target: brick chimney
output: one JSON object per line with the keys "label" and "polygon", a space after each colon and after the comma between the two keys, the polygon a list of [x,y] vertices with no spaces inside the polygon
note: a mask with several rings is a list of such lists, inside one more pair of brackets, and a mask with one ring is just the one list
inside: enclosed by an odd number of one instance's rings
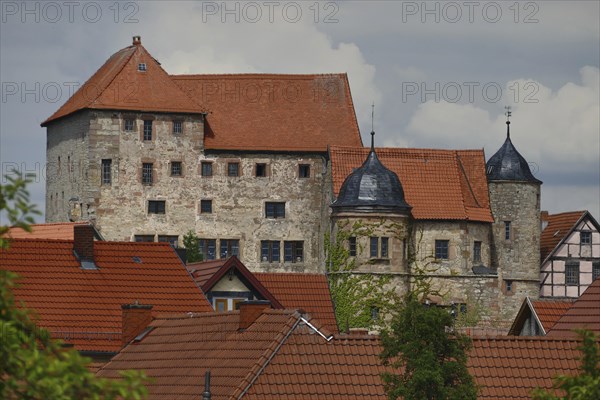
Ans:
{"label": "brick chimney", "polygon": [[82,264],[82,268],[87,269],[96,269],[94,262],[94,233],[95,231],[93,226],[89,224],[74,225],[74,238],[73,249],[78,259]]}
{"label": "brick chimney", "polygon": [[133,36],[133,45],[141,45],[141,36]]}
{"label": "brick chimney", "polygon": [[239,327],[240,330],[244,330],[251,326],[256,320],[262,314],[265,309],[271,309],[271,303],[267,300],[253,300],[242,302],[237,304],[240,312]]}
{"label": "brick chimney", "polygon": [[123,346],[127,344],[144,330],[152,321],[152,305],[143,305],[136,302],[132,304],[125,304],[121,306],[122,310],[122,342]]}

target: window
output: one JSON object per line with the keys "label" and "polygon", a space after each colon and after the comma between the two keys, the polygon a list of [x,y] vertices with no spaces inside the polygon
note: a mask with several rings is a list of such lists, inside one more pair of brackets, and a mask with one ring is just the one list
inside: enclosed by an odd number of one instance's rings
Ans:
{"label": "window", "polygon": [[513,281],[511,280],[506,280],[505,283],[505,292],[508,293],[512,293],[514,288],[513,287]]}
{"label": "window", "polygon": [[212,164],[212,162],[201,162],[201,175],[207,177],[209,177],[213,175]]}
{"label": "window", "polygon": [[134,129],[134,120],[132,119],[125,119],[124,123],[124,127],[125,131],[130,132],[132,132]]}
{"label": "window", "polygon": [[599,276],[600,278],[600,262],[598,261],[594,261],[592,264],[592,281],[595,281]]}
{"label": "window", "polygon": [[261,258],[262,262],[280,262],[280,241],[261,241]]}
{"label": "window", "polygon": [[148,203],[148,214],[165,214],[165,205],[166,201],[162,200],[161,201],[153,200],[149,200]]}
{"label": "window", "polygon": [[216,239],[199,239],[199,249],[203,260],[216,260]]}
{"label": "window", "polygon": [[310,176],[310,165],[306,164],[300,164],[299,167],[299,177],[302,178],[309,178]]}
{"label": "window", "polygon": [[237,162],[231,162],[227,164],[227,172],[229,177],[238,177],[239,175],[239,163]]}
{"label": "window", "polygon": [[379,253],[378,243],[379,245],[378,237],[370,237],[370,257],[373,258],[377,258]]}
{"label": "window", "polygon": [[372,321],[376,321],[379,320],[379,316],[380,312],[379,308],[375,306],[371,306],[370,310],[371,314],[371,319]]}
{"label": "window", "polygon": [[565,264],[565,283],[570,286],[579,284],[579,261],[567,261]]}
{"label": "window", "polygon": [[481,262],[481,246],[482,242],[480,241],[476,241],[474,242],[473,253],[473,261],[476,262]]}
{"label": "window", "polygon": [[177,177],[182,176],[182,162],[178,161],[172,161],[171,164],[171,176],[173,176]]}
{"label": "window", "polygon": [[212,200],[205,199],[200,201],[200,213],[203,214],[208,214],[212,213]]}
{"label": "window", "polygon": [[226,298],[215,298],[214,302],[214,308],[216,312],[224,312],[228,311],[228,299]]}
{"label": "window", "polygon": [[349,240],[349,255],[354,257],[357,253],[356,248],[356,237],[350,237]]}
{"label": "window", "polygon": [[173,121],[173,134],[182,134],[183,130],[183,125],[182,121]]}
{"label": "window", "polygon": [[226,258],[232,256],[239,256],[239,240],[235,239],[220,239],[220,258]]}
{"label": "window", "polygon": [[591,244],[592,242],[592,233],[589,231],[583,231],[581,232],[580,233],[580,244],[584,245],[587,244]]}
{"label": "window", "polygon": [[266,177],[267,175],[267,165],[264,163],[257,163],[256,165],[255,172],[255,176],[258,177]]}
{"label": "window", "polygon": [[303,241],[284,241],[284,262],[303,262]]}
{"label": "window", "polygon": [[389,254],[388,253],[388,248],[389,238],[385,237],[381,237],[381,258],[388,258]]}
{"label": "window", "polygon": [[143,135],[143,140],[146,141],[151,141],[152,139],[152,120],[144,120]]}
{"label": "window", "polygon": [[467,305],[463,303],[452,303],[450,309],[450,313],[453,318],[457,318],[459,314],[466,314],[467,310]]}
{"label": "window", "polygon": [[110,159],[102,159],[101,164],[101,184],[104,185],[111,185],[112,180],[111,175],[111,168],[112,160]]}
{"label": "window", "polygon": [[134,238],[135,242],[154,242],[154,235],[135,235]]}
{"label": "window", "polygon": [[449,257],[449,240],[436,240],[435,243],[435,258],[438,259],[448,259]]}
{"label": "window", "polygon": [[152,163],[143,163],[142,166],[142,184],[145,185],[152,185],[152,171],[153,167]]}
{"label": "window", "polygon": [[164,242],[168,243],[172,246],[176,248],[178,247],[178,236],[172,235],[159,235],[158,238],[158,242]]}
{"label": "window", "polygon": [[144,72],[147,71],[147,67],[146,63],[139,63],[138,66],[138,71]]}
{"label": "window", "polygon": [[265,205],[265,216],[268,218],[285,218],[285,202],[266,202]]}
{"label": "window", "polygon": [[506,221],[504,222],[505,228],[505,232],[504,234],[505,240],[510,240],[511,238],[511,221]]}

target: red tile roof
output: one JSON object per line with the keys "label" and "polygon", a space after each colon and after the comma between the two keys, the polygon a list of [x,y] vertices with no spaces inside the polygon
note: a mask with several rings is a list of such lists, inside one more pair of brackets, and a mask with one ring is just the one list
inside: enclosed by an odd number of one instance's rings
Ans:
{"label": "red tile roof", "polygon": [[575,337],[578,335],[572,330],[577,329],[588,329],[592,331],[597,335],[600,335],[600,278],[597,278],[581,295],[560,318],[548,332],[548,336],[557,337]]}
{"label": "red tile roof", "polygon": [[[493,222],[490,206],[487,181],[485,173],[485,162],[483,150],[447,150],[392,148],[377,148],[376,152],[381,162],[398,175],[404,189],[406,201],[412,206],[412,216],[417,219],[432,219],[465,220],[488,222]],[[330,151],[332,166],[334,193],[337,195],[343,182],[353,169],[359,167],[366,159],[369,149],[331,146]]]}
{"label": "red tile roof", "polygon": [[355,114],[347,74],[309,75],[259,74],[233,74],[228,75],[175,75],[171,78],[209,112],[205,132],[204,145],[207,150],[295,151],[302,152],[326,152],[328,145],[337,145],[363,147]]}
{"label": "red tile roof", "polygon": [[573,304],[573,300],[556,301],[542,300],[532,301],[532,304],[539,319],[542,324],[545,331],[548,332],[560,318]]}
{"label": "red tile roof", "polygon": [[338,328],[328,283],[327,278],[324,274],[292,273],[254,273],[258,279],[274,296],[285,308],[294,308],[303,310],[322,325],[322,327],[330,332],[338,332]]}
{"label": "red tile roof", "polygon": [[531,391],[538,387],[551,390],[554,378],[558,375],[577,375],[580,364],[579,359],[581,353],[577,349],[580,341],[543,337],[505,336],[489,338],[473,338],[473,349],[469,352],[468,363],[468,368],[476,383],[480,388],[478,399],[510,400],[531,399]]}
{"label": "red tile roof", "polygon": [[[83,109],[94,109],[125,110],[155,112],[190,113],[201,113],[201,108],[179,88],[162,68],[157,60],[152,57],[141,44],[129,46],[113,54],[100,69],[77,90],[70,99],[41,125],[46,126],[53,121]],[[146,63],[147,69],[143,72],[137,70],[139,63]]]}
{"label": "red tile roof", "polygon": [[[34,224],[30,225],[33,231],[27,232],[21,228],[15,227],[10,228],[5,236],[9,238],[48,239],[69,240],[73,240],[74,236],[74,225],[84,225],[88,222],[65,222],[63,223],[54,223]],[[95,231],[96,239],[102,239],[99,233]]]}
{"label": "red tile roof", "polygon": [[[7,250],[0,250],[0,268],[20,274],[19,286],[14,292],[17,300],[24,301],[26,306],[35,310],[39,316],[39,324],[50,330],[53,336],[74,344],[78,350],[101,351],[118,351],[121,347],[121,332],[122,328],[121,305],[136,302],[154,305],[153,313],[174,312],[200,312],[213,310],[203,294],[190,277],[173,249],[167,243],[94,242],[94,258],[99,270],[83,270],[73,253],[73,241],[29,239],[14,239]],[[132,257],[139,257],[141,262],[136,263]]]}
{"label": "red tile roof", "polygon": [[[154,329],[139,342],[130,344],[99,371],[98,376],[116,378],[121,369],[142,369],[155,380],[147,386],[150,393],[149,399],[199,399],[203,390],[203,376],[207,368],[211,370],[211,393],[214,400],[238,398],[267,400],[296,399],[301,400],[324,399],[343,400],[364,399],[386,399],[380,375],[384,370],[379,357],[381,349],[378,337],[366,335],[336,335],[325,338],[307,324],[298,313],[287,310],[265,310],[249,328],[243,331],[238,330],[239,312],[225,313],[208,313],[160,318],[151,323]],[[503,337],[473,338],[473,346],[469,353],[468,368],[480,390],[479,399],[530,399],[532,390],[538,387],[551,389],[554,376],[561,374],[572,375],[578,373],[580,353],[577,340],[542,337]]]}
{"label": "red tile roof", "polygon": [[575,211],[549,215],[548,216],[548,224],[541,233],[540,244],[541,260],[544,261],[547,257],[567,235],[575,226],[578,221],[586,214],[586,211]]}

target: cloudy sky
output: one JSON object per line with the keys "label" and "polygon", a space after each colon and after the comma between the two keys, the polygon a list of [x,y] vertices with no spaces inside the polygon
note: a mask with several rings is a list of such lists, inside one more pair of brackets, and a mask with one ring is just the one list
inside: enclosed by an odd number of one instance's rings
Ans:
{"label": "cloudy sky", "polygon": [[371,128],[371,103],[376,103],[374,124],[379,146],[431,147],[448,149],[483,148],[488,159],[505,141],[504,106],[512,106],[511,136],[516,147],[530,163],[535,176],[544,181],[542,188],[542,208],[554,212],[587,209],[598,219],[600,215],[600,15],[599,2],[547,1],[472,1],[468,2],[350,1],[163,2],[159,1],[91,2],[39,2],[1,1],[0,42],[0,79],[3,87],[0,108],[0,158],[3,174],[15,167],[38,174],[38,180],[31,188],[33,199],[44,209],[45,130],[38,125],[66,101],[73,87],[86,81],[112,53],[131,44],[132,35],[141,35],[145,48],[158,59],[169,73],[236,73],[243,72],[308,73],[347,72],[364,143]]}

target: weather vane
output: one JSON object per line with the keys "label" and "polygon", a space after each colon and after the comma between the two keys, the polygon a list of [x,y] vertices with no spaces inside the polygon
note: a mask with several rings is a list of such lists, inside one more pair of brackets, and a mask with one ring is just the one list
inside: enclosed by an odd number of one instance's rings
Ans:
{"label": "weather vane", "polygon": [[505,106],[505,111],[506,109],[505,115],[507,118],[507,122],[511,122],[509,120],[511,116],[512,112],[511,111],[511,106]]}

